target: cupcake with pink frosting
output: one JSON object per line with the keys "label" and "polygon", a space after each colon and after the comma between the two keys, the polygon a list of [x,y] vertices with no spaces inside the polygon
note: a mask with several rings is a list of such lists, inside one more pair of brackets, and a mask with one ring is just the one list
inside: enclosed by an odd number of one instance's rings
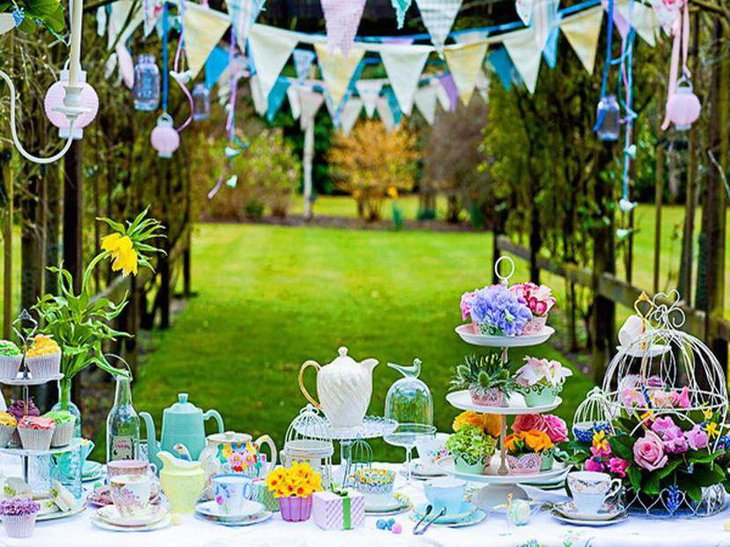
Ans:
{"label": "cupcake with pink frosting", "polygon": [[20,436],[22,447],[27,450],[33,450],[46,451],[50,449],[51,442],[55,428],[55,423],[53,419],[36,416],[24,416],[18,424],[18,432]]}

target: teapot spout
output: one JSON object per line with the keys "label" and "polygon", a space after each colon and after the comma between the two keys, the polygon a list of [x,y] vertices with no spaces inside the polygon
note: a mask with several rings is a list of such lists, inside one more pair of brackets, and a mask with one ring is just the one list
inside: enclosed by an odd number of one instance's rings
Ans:
{"label": "teapot spout", "polygon": [[362,366],[368,370],[368,372],[372,373],[373,369],[379,364],[378,360],[377,360],[373,358],[369,358],[362,361],[360,364]]}

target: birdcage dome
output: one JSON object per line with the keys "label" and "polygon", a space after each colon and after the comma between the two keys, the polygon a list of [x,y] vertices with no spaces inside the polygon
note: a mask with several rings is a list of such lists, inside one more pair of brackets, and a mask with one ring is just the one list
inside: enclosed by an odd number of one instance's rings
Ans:
{"label": "birdcage dome", "polygon": [[613,427],[611,421],[611,414],[606,395],[602,389],[598,387],[594,387],[589,392],[584,400],[577,408],[573,418],[572,429],[573,434],[576,439],[587,444],[591,442],[595,433],[602,431],[609,436],[613,434]]}
{"label": "birdcage dome", "polygon": [[334,451],[333,443],[329,435],[329,426],[327,421],[313,405],[309,404],[301,410],[288,427],[281,456],[282,464],[288,466],[295,462],[308,462],[315,471],[322,473],[323,482],[325,486],[329,485],[332,476],[331,461]]}

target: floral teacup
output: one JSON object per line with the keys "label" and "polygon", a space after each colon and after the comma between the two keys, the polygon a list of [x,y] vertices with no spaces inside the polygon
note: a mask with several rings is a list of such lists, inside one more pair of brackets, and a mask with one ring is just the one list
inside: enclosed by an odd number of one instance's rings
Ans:
{"label": "floral teacup", "polygon": [[149,475],[118,475],[110,478],[110,487],[112,500],[122,516],[128,518],[141,516],[146,513],[150,505],[151,481]]}
{"label": "floral teacup", "polygon": [[151,473],[156,475],[157,470],[155,465],[140,459],[132,459],[128,460],[118,460],[107,462],[107,474],[110,479],[113,477],[121,475],[126,475],[143,476]]}
{"label": "floral teacup", "polygon": [[252,499],[254,494],[253,479],[239,474],[225,474],[212,477],[213,491],[214,499],[222,514],[229,515],[240,515],[247,501]]}
{"label": "floral teacup", "polygon": [[588,514],[597,514],[601,509],[606,501],[615,496],[621,491],[622,485],[621,480],[617,478],[613,478],[609,475],[605,473],[587,471],[571,472],[567,478],[568,485],[575,505],[579,513]]}
{"label": "floral teacup", "polygon": [[446,455],[448,453],[445,447],[446,440],[450,437],[445,433],[438,433],[433,437],[422,436],[416,439],[416,447],[419,458],[420,471],[424,473],[434,473],[439,471],[439,467],[434,462],[439,458]]}

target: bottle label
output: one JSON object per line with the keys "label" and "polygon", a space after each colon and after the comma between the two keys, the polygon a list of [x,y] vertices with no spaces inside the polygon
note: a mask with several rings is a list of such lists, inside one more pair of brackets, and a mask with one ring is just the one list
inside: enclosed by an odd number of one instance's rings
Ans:
{"label": "bottle label", "polygon": [[111,460],[119,460],[134,459],[134,446],[133,437],[129,436],[117,436],[112,439],[111,448]]}

